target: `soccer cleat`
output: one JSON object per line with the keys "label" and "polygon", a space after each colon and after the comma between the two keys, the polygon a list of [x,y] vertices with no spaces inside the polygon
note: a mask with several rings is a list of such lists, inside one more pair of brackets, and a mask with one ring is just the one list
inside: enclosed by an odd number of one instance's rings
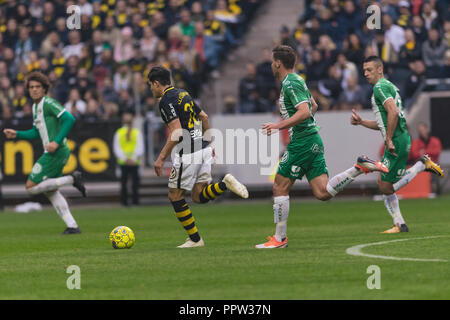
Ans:
{"label": "soccer cleat", "polygon": [[79,171],[75,171],[70,175],[73,177],[74,183],[73,181],[73,186],[80,191],[84,198],[85,196],[86,198],[86,190],[82,177],[82,173]]}
{"label": "soccer cleat", "polygon": [[383,234],[389,234],[405,232],[409,232],[409,230],[406,224],[401,224],[400,227],[396,225],[389,229],[384,231],[385,232],[380,232]]}
{"label": "soccer cleat", "polygon": [[230,174],[226,174],[222,181],[226,184],[227,189],[231,191],[241,197],[246,199],[249,196],[247,188],[241,183],[232,175]]}
{"label": "soccer cleat", "polygon": [[190,238],[187,238],[185,243],[179,246],[176,247],[179,248],[186,248],[197,247],[201,247],[205,245],[205,244],[202,238],[197,242],[192,241]]}
{"label": "soccer cleat", "polygon": [[439,165],[432,161],[428,155],[426,154],[419,158],[419,162],[420,161],[424,163],[426,168],[425,171],[431,172],[441,177],[445,177],[444,176],[443,170],[442,170]]}
{"label": "soccer cleat", "polygon": [[358,157],[357,162],[355,165],[355,167],[361,170],[366,174],[375,171],[379,171],[384,173],[388,173],[389,172],[388,168],[384,164],[377,160],[372,160],[370,159],[366,156],[362,156]]}
{"label": "soccer cleat", "polygon": [[255,245],[255,248],[260,249],[279,248],[284,248],[288,247],[287,237],[282,241],[277,241],[276,237],[274,235],[273,237],[269,236],[267,238],[269,241],[265,243],[261,244]]}
{"label": "soccer cleat", "polygon": [[67,227],[69,228],[66,228],[62,234],[80,234],[81,232],[81,231],[79,227],[73,228]]}

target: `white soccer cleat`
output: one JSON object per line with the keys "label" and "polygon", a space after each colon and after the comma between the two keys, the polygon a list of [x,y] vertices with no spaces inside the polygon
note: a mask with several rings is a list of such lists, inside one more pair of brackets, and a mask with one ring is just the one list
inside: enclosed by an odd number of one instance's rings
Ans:
{"label": "white soccer cleat", "polygon": [[197,247],[201,247],[205,245],[205,244],[202,238],[197,242],[192,241],[190,238],[187,238],[185,243],[179,246],[176,247],[179,248],[186,248]]}
{"label": "white soccer cleat", "polygon": [[231,191],[241,197],[247,199],[249,195],[248,192],[247,188],[241,183],[232,175],[231,174],[227,174],[222,181],[226,184],[227,189]]}

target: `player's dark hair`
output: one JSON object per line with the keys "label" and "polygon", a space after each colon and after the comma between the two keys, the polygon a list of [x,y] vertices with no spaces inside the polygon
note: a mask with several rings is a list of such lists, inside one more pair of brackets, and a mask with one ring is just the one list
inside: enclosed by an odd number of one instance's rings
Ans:
{"label": "player's dark hair", "polygon": [[296,58],[296,54],[293,48],[289,46],[284,45],[280,45],[275,47],[272,51],[274,60],[280,60],[283,65],[286,69],[293,69],[295,64]]}
{"label": "player's dark hair", "polygon": [[364,63],[371,62],[373,62],[379,65],[383,66],[383,62],[381,58],[377,56],[371,56],[367,57],[364,61]]}
{"label": "player's dark hair", "polygon": [[50,82],[47,76],[41,72],[39,71],[34,71],[27,75],[26,80],[26,88],[29,89],[29,82],[31,81],[35,81],[40,83],[44,89],[45,93],[47,93],[50,87]]}
{"label": "player's dark hair", "polygon": [[171,84],[170,75],[170,71],[167,69],[163,67],[158,66],[152,68],[148,75],[148,81],[151,82],[157,81],[162,85],[169,85]]}

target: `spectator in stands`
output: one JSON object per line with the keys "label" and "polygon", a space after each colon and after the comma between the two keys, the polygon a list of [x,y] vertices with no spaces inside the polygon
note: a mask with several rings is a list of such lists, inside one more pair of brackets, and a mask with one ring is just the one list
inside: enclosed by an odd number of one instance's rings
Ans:
{"label": "spectator in stands", "polygon": [[203,22],[205,19],[205,15],[204,10],[200,1],[195,1],[192,3],[191,10],[192,14],[191,18],[194,23],[197,22]]}
{"label": "spectator in stands", "polygon": [[398,63],[398,55],[391,42],[386,38],[383,30],[377,30],[375,34],[375,38],[368,46],[372,47],[375,56],[379,56],[387,66],[388,69],[392,64]]}
{"label": "spectator in stands", "polygon": [[101,120],[103,116],[99,105],[97,100],[96,100],[92,98],[88,100],[88,101],[85,113],[82,116],[82,120],[85,122],[97,122]]}
{"label": "spectator in stands", "polygon": [[341,72],[338,70],[336,65],[331,65],[328,70],[328,77],[320,80],[318,84],[318,88],[323,95],[329,100],[331,104],[337,105],[338,99],[342,91],[341,82]]}
{"label": "spectator in stands", "polygon": [[181,30],[183,36],[188,36],[192,38],[195,37],[195,30],[194,23],[191,19],[191,12],[186,8],[182,8],[180,12],[180,21],[178,25]]}
{"label": "spectator in stands", "polygon": [[404,30],[403,28],[399,26],[394,24],[393,19],[390,15],[383,15],[383,27],[385,31],[385,37],[392,45],[396,53],[400,52],[400,47],[405,44],[405,39]]}
{"label": "spectator in stands", "polygon": [[140,38],[140,43],[142,54],[149,60],[147,61],[152,61],[155,57],[156,48],[159,41],[158,37],[155,34],[150,26],[145,26],[143,29],[143,36],[141,40]]}
{"label": "spectator in stands", "polygon": [[156,11],[152,17],[151,22],[151,26],[158,38],[162,39],[166,39],[168,30],[170,24],[166,22],[166,19],[163,13],[159,11]]}
{"label": "spectator in stands", "polygon": [[22,26],[19,30],[19,37],[15,45],[15,56],[19,59],[23,61],[28,62],[28,56],[31,51],[33,51],[34,48],[32,40],[30,37],[28,27],[24,26]]}
{"label": "spectator in stands", "polygon": [[450,19],[444,22],[443,31],[443,40],[446,44],[447,48],[450,48]]}
{"label": "spectator in stands", "polygon": [[115,91],[119,92],[123,90],[129,90],[131,86],[131,79],[132,77],[130,69],[127,63],[126,62],[122,62],[119,66],[116,73],[114,75],[113,79],[114,87]]}
{"label": "spectator in stands", "polygon": [[423,42],[427,40],[427,31],[425,27],[424,28],[424,23],[421,17],[419,16],[414,16],[412,19],[412,29],[415,35],[416,40],[420,43],[422,44]]}
{"label": "spectator in stands", "polygon": [[339,33],[337,34],[343,35],[355,32],[361,24],[361,16],[356,9],[354,1],[346,0],[344,3],[344,11],[339,14],[338,19],[338,25]]}
{"label": "spectator in stands", "polygon": [[79,119],[85,113],[86,109],[86,103],[83,99],[82,101],[78,88],[74,88],[70,90],[69,95],[69,99],[64,105],[65,109],[69,111],[75,118]]}
{"label": "spectator in stands", "polygon": [[431,135],[430,130],[427,124],[423,122],[420,122],[417,127],[418,137],[412,141],[410,153],[409,158],[410,162],[416,162],[422,155],[426,154],[430,157],[432,161],[437,162],[439,161],[439,157],[442,150],[442,146],[441,142],[439,138]]}
{"label": "spectator in stands", "polygon": [[113,16],[107,16],[105,19],[105,29],[103,33],[103,41],[109,44],[110,46],[115,47],[117,41],[118,42],[121,38],[121,31],[120,29],[116,27],[115,20]]}
{"label": "spectator in stands", "polygon": [[430,29],[435,27],[438,22],[438,13],[433,7],[431,3],[427,1],[426,3],[425,1],[422,7],[422,12],[421,17],[422,17],[424,21],[424,25],[427,30],[431,30]]}
{"label": "spectator in stands", "polygon": [[174,25],[169,28],[168,32],[167,45],[169,55],[170,53],[179,51],[180,48],[182,43],[182,31],[178,25]]}
{"label": "spectator in stands", "polygon": [[12,18],[9,18],[7,22],[6,29],[6,30],[3,35],[3,43],[5,46],[10,48],[14,48],[19,38],[18,32],[18,28],[16,20]]}
{"label": "spectator in stands", "polygon": [[421,59],[422,53],[421,44],[417,43],[415,39],[415,35],[412,29],[405,29],[405,38],[406,42],[400,49],[399,57],[399,61],[398,65],[403,68],[407,68],[409,63],[413,61]]}
{"label": "spectator in stands", "polygon": [[49,57],[53,54],[54,54],[56,50],[61,50],[61,55],[63,47],[64,49],[64,45],[61,41],[59,36],[56,32],[52,32],[47,35],[47,37],[43,40],[42,44],[40,48],[40,54],[45,55],[43,56]]}
{"label": "spectator in stands", "polygon": [[310,37],[308,33],[303,33],[300,39],[300,43],[297,47],[297,51],[300,57],[300,59],[303,65],[308,65],[312,62],[311,55],[313,48],[312,44],[311,43]]}
{"label": "spectator in stands", "polygon": [[405,0],[402,0],[398,2],[398,8],[399,14],[397,19],[396,20],[396,24],[401,27],[405,28],[409,26],[411,17],[410,6],[409,2]]}
{"label": "spectator in stands", "polygon": [[65,46],[62,51],[65,58],[67,59],[71,56],[77,56],[77,57],[81,56],[81,51],[84,44],[81,41],[81,36],[79,31],[75,30],[74,30],[69,33],[69,45]]}
{"label": "spectator in stands", "polygon": [[357,66],[361,66],[363,62],[364,58],[363,51],[363,47],[361,43],[360,39],[356,33],[353,33],[348,36],[348,47],[346,48],[343,47],[343,51],[348,60],[352,62]]}
{"label": "spectator in stands", "polygon": [[127,62],[131,59],[133,58],[133,52],[134,54],[133,47],[134,43],[132,35],[132,31],[131,27],[127,26],[122,29],[121,33],[121,37],[120,39],[116,41],[116,43],[114,47],[114,61],[118,63]]}
{"label": "spectator in stands", "polygon": [[254,106],[251,95],[253,91],[257,90],[256,71],[256,66],[252,63],[247,63],[246,68],[246,73],[245,77],[240,80],[239,87],[239,109],[241,113],[249,113],[253,111]]}
{"label": "spectator in stands", "polygon": [[293,37],[291,35],[288,27],[284,25],[283,25],[280,30],[280,33],[281,45],[286,45],[291,47],[295,50],[297,46],[295,41]]}
{"label": "spectator in stands", "polygon": [[261,96],[266,99],[269,99],[269,94],[271,89],[277,88],[277,86],[272,70],[271,66],[272,62],[272,51],[268,48],[263,48],[263,54],[261,62],[257,65],[256,70],[256,81],[257,81]]}
{"label": "spectator in stands", "polygon": [[437,77],[441,74],[444,63],[444,58],[447,47],[444,41],[440,38],[438,29],[432,28],[428,30],[428,40],[423,43],[422,51],[424,62],[427,68],[427,76],[431,78]]}
{"label": "spectator in stands", "polygon": [[335,65],[342,79],[341,86],[345,90],[347,86],[347,81],[349,77],[354,77],[356,78],[356,82],[358,82],[358,69],[354,63],[349,61],[348,61],[347,57],[342,53],[338,53],[337,61]]}
{"label": "spectator in stands", "polygon": [[327,66],[333,65],[336,61],[337,57],[337,47],[335,43],[333,41],[330,36],[324,34],[319,37],[319,41],[317,45],[316,44],[316,49],[320,50],[322,55],[322,58],[327,62]]}
{"label": "spectator in stands", "polygon": [[347,82],[346,86],[339,96],[339,102],[341,110],[351,110],[351,106],[358,110],[362,109],[364,107],[369,107],[365,99],[365,94],[362,88],[358,84],[357,77],[353,75],[347,76]]}
{"label": "spectator in stands", "polygon": [[326,78],[328,69],[328,62],[323,59],[322,56],[322,52],[317,49],[313,49],[311,55],[311,60],[312,58],[311,64],[307,65],[306,76],[306,80],[308,84],[314,82],[316,82],[322,79]]}
{"label": "spectator in stands", "polygon": [[59,38],[63,44],[63,45],[67,45],[70,43],[69,38],[69,31],[66,25],[66,19],[62,17],[56,20],[55,25],[56,27],[54,31],[51,32],[55,32],[58,34]]}
{"label": "spectator in stands", "polygon": [[320,22],[318,18],[312,18],[310,22],[310,27],[307,28],[306,32],[309,34],[311,43],[314,46],[316,46],[319,40],[319,38],[323,33],[320,26]]}

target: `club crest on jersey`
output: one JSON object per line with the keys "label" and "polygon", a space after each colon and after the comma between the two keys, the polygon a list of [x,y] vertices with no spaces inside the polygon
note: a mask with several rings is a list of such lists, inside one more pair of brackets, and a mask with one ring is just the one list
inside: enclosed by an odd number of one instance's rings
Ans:
{"label": "club crest on jersey", "polygon": [[384,166],[385,165],[388,169],[390,165],[390,161],[388,159],[384,159],[383,162]]}
{"label": "club crest on jersey", "polygon": [[42,166],[38,163],[37,163],[33,166],[32,171],[32,173],[35,174],[39,174],[42,170]]}
{"label": "club crest on jersey", "polygon": [[172,168],[171,172],[170,173],[169,179],[174,179],[177,175],[177,170],[176,168]]}
{"label": "club crest on jersey", "polygon": [[280,163],[284,163],[288,161],[289,157],[289,152],[287,151],[285,151],[280,161]]}

